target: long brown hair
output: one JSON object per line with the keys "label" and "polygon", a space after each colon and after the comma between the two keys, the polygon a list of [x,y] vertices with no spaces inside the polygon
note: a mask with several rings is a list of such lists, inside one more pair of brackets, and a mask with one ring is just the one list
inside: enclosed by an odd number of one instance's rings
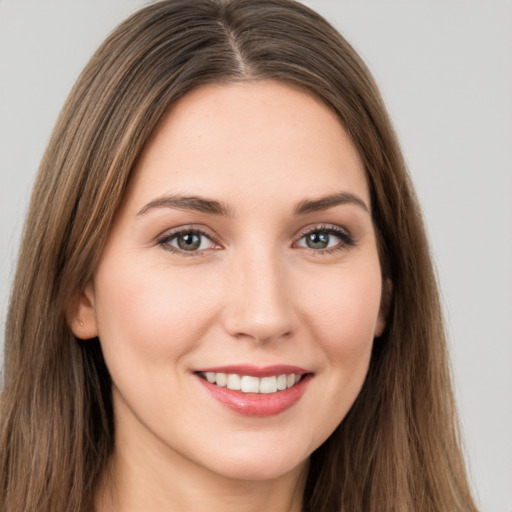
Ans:
{"label": "long brown hair", "polygon": [[368,376],[354,406],[330,438],[312,454],[303,507],[307,512],[406,512],[475,511],[461,455],[437,287],[419,209],[391,123],[371,75],[349,44],[321,17],[303,5],[287,0],[164,0],[146,7],[121,24],[95,53],[71,93],[58,120],[38,174],[25,227],[6,328],[4,380],[0,406],[0,509],[4,512],[34,511],[51,512],[90,510],[95,487],[113,449],[115,439],[110,380],[98,340],[83,342],[74,337],[65,319],[70,303],[91,279],[136,159],[163,113],[184,94],[204,84],[251,80],[274,79],[312,93],[336,113],[352,139],[366,167],[384,277],[393,283],[388,300],[389,316],[385,333],[375,341]]}

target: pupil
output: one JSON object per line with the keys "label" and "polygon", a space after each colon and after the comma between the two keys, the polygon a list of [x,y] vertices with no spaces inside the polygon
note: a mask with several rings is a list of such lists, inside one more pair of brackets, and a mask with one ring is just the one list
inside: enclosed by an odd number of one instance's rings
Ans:
{"label": "pupil", "polygon": [[200,246],[201,241],[199,235],[194,233],[189,233],[178,236],[178,245],[181,249],[189,251],[193,250],[197,250]]}
{"label": "pupil", "polygon": [[325,232],[317,232],[315,233],[311,233],[307,238],[307,244],[309,248],[318,249],[322,249],[327,247],[329,242],[329,234]]}

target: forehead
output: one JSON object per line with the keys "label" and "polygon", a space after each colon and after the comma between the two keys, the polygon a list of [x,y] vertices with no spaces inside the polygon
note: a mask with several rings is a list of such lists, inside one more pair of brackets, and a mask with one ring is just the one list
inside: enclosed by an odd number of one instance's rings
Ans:
{"label": "forehead", "polygon": [[364,168],[357,152],[348,135],[336,116],[321,102],[309,94],[274,80],[205,86],[193,91],[177,102],[160,121],[146,145],[133,171],[128,194],[142,201],[157,193],[190,193],[250,199],[259,192],[272,199],[276,194],[300,200],[303,195],[314,196],[331,192],[333,187],[357,193],[368,201],[368,193]]}

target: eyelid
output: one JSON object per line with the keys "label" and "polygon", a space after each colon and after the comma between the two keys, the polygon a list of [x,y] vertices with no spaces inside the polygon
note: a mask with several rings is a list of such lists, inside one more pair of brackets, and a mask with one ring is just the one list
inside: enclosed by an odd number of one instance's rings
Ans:
{"label": "eyelid", "polygon": [[[317,224],[319,225],[308,226],[300,230],[296,237],[296,241],[292,244],[296,247],[299,247],[310,251],[316,254],[323,254],[335,252],[339,250],[345,250],[356,245],[356,241],[350,232],[346,229],[334,224]],[[338,237],[341,241],[340,243],[335,246],[322,249],[314,249],[302,246],[295,245],[305,236],[315,232],[326,232]]]}
{"label": "eyelid", "polygon": [[[202,225],[189,224],[175,227],[165,231],[156,237],[155,244],[163,247],[164,249],[182,256],[198,256],[212,250],[219,250],[219,248],[224,248],[221,239],[216,233],[206,226]],[[296,234],[292,247],[304,249],[316,254],[326,254],[342,250],[346,250],[355,245],[355,239],[347,229],[337,225],[336,224],[325,224],[310,225],[303,228]],[[195,233],[208,238],[211,242],[220,247],[214,247],[200,250],[188,251],[169,245],[169,241],[184,233]],[[315,232],[325,232],[339,238],[340,242],[333,247],[329,247],[321,249],[315,249],[297,245],[300,240],[305,236]]]}
{"label": "eyelid", "polygon": [[168,242],[181,234],[193,232],[205,237],[212,241],[212,243],[223,248],[220,237],[210,229],[203,225],[196,225],[192,224],[190,225],[183,225],[172,228],[163,232],[163,233],[156,237],[155,244],[161,246],[170,252],[185,256],[196,256],[204,254],[206,251],[217,250],[220,248],[211,248],[194,251],[185,251],[170,245]]}

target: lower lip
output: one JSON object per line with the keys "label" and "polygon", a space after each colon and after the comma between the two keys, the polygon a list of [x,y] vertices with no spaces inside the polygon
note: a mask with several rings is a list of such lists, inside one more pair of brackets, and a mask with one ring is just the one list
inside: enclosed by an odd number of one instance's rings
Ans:
{"label": "lower lip", "polygon": [[283,412],[290,408],[298,402],[305,392],[311,378],[310,374],[303,376],[300,382],[288,389],[274,393],[265,394],[263,393],[245,393],[214,385],[201,377],[197,377],[201,383],[211,395],[215,399],[232,410],[241,415],[253,417],[264,417],[273,416]]}

